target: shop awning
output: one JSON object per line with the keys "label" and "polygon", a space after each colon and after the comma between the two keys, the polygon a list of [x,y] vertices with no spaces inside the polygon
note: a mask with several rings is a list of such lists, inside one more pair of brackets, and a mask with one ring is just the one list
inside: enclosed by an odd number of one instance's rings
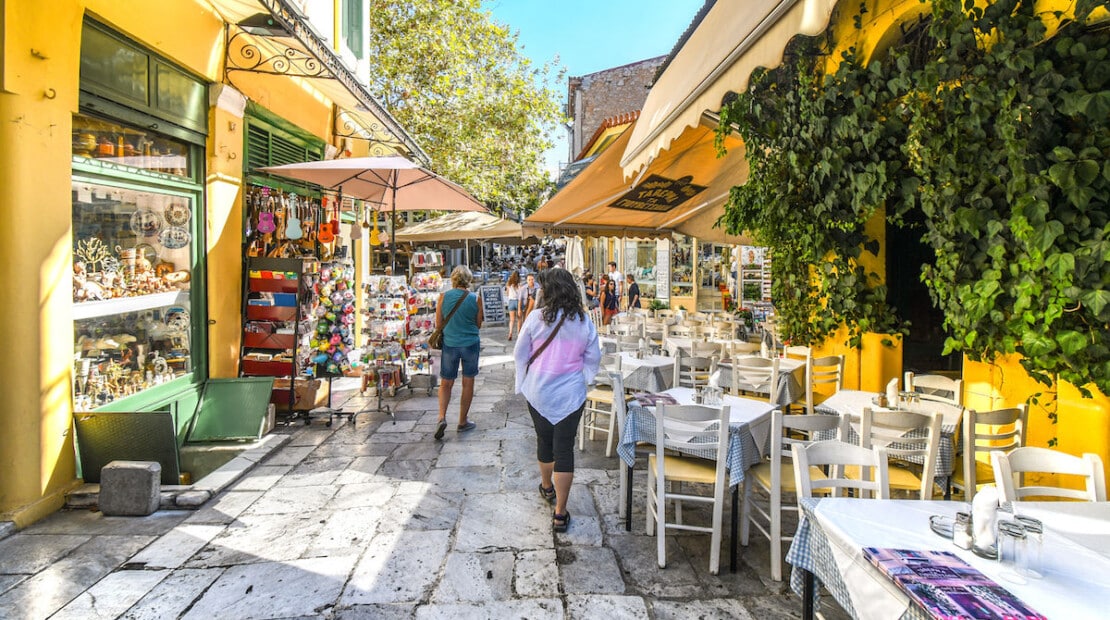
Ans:
{"label": "shop awning", "polygon": [[673,143],[686,131],[698,126],[703,113],[720,111],[722,98],[730,91],[743,93],[753,70],[759,67],[774,67],[780,64],[787,42],[796,35],[815,35],[824,31],[837,0],[777,0],[761,2],[716,2],[693,31],[652,87],[641,110],[640,117],[619,162],[625,175],[631,177],[639,173],[646,164],[666,149],[675,150]]}
{"label": "shop awning", "polygon": [[523,232],[521,224],[512,220],[501,218],[487,213],[475,212],[453,212],[397,230],[396,241],[400,243],[427,244],[453,243],[458,244],[466,240],[474,240],[520,244],[526,236]]}
{"label": "shop awning", "polygon": [[[332,102],[338,109],[335,120],[335,132],[338,136],[369,140],[373,144],[392,146],[426,166],[431,159],[382,105],[344,64],[289,0],[207,0],[228,26],[225,74],[230,75],[237,71],[276,75],[296,80],[307,80],[311,87]],[[389,154],[382,152],[372,152],[378,155]]]}
{"label": "shop awning", "polygon": [[748,171],[743,144],[736,136],[725,139],[726,156],[718,158],[714,143],[714,129],[701,124],[683,132],[667,151],[662,152],[633,182],[624,179],[619,160],[635,129],[634,123],[605,151],[567,185],[524,221],[525,232],[555,236],[613,236],[646,239],[664,237],[676,232],[719,243],[749,243],[746,238],[726,234],[724,230],[713,226],[721,215],[731,188],[746,182]]}

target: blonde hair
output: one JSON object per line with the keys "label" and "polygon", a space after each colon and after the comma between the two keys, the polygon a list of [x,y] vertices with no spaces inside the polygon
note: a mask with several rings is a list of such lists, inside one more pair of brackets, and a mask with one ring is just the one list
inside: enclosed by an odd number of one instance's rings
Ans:
{"label": "blonde hair", "polygon": [[452,271],[450,278],[453,287],[458,288],[469,288],[469,287],[473,280],[473,274],[467,266],[463,265],[457,265]]}

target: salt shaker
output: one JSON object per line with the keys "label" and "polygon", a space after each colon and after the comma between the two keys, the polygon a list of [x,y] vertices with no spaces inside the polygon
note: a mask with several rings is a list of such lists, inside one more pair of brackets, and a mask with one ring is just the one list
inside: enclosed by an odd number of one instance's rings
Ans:
{"label": "salt shaker", "polygon": [[1024,526],[1026,539],[1025,544],[1025,569],[1023,575],[1034,578],[1040,578],[1044,577],[1043,556],[1042,558],[1044,531],[1043,524],[1040,520],[1022,515],[1017,515],[1014,520]]}
{"label": "salt shaker", "polygon": [[970,549],[972,545],[972,529],[971,514],[966,512],[957,512],[955,516],[955,520],[953,528],[953,543],[958,547],[962,549]]}

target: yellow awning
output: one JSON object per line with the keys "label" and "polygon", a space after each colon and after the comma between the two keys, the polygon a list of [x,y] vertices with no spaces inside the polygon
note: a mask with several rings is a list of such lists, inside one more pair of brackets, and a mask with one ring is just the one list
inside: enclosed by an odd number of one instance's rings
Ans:
{"label": "yellow awning", "polygon": [[413,158],[423,163],[429,163],[429,157],[395,119],[367,90],[311,27],[303,16],[288,7],[287,3],[276,0],[207,0],[225,23],[229,24],[225,73],[230,75],[237,71],[274,75],[279,79],[306,80],[311,87],[337,106],[335,133],[379,142],[394,143]]}
{"label": "yellow awning", "polygon": [[[618,161],[637,125],[633,124],[618,139],[567,185],[524,221],[525,232],[556,236],[611,236],[639,238],[659,238],[678,232],[711,242],[730,243],[747,243],[746,238],[728,235],[713,225],[722,213],[731,188],[746,182],[748,170],[743,143],[736,137],[726,138],[727,155],[718,159],[714,145],[714,129],[700,124],[683,132],[667,151],[660,154],[634,183],[625,181]],[[688,180],[691,186],[702,189],[686,200],[679,201],[670,208],[638,208],[637,202],[627,197],[631,189],[643,190],[651,178],[670,180]]]}
{"label": "yellow awning", "polygon": [[837,0],[776,0],[771,1],[717,2],[704,17],[652,87],[620,163],[625,175],[630,177],[639,173],[645,165],[665,149],[674,150],[673,142],[686,131],[697,126],[703,113],[720,111],[722,98],[730,91],[744,92],[752,71],[758,67],[774,67],[780,64],[787,42],[796,35],[815,35],[824,32]]}

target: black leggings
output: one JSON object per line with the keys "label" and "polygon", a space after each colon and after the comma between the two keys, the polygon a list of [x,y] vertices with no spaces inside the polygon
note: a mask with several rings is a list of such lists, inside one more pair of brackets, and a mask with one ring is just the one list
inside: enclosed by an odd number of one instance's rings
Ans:
{"label": "black leggings", "polygon": [[534,424],[537,436],[537,460],[542,463],[549,463],[554,462],[554,471],[561,473],[574,473],[574,445],[578,428],[585,403],[584,401],[576,411],[554,425],[541,414],[529,403],[528,408]]}

